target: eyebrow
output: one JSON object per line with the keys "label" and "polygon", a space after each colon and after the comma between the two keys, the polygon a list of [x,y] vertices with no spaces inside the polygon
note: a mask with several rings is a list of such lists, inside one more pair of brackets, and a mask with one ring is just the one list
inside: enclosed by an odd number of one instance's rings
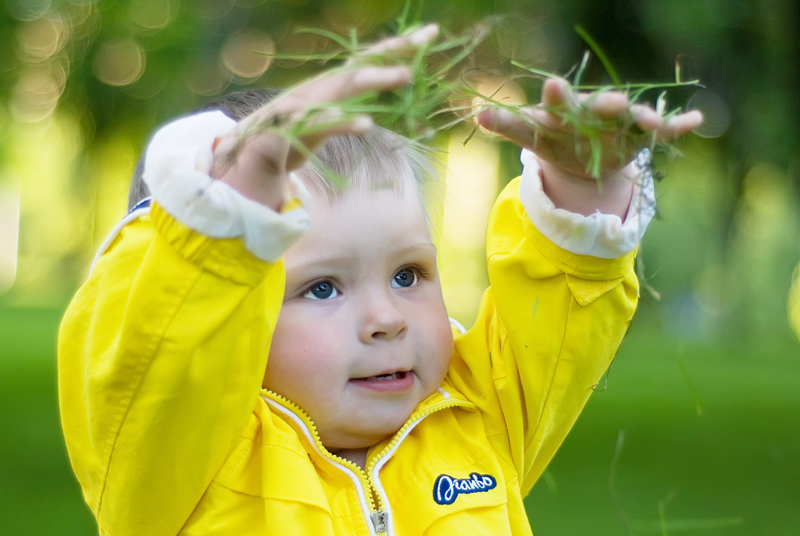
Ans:
{"label": "eyebrow", "polygon": [[[307,261],[302,260],[293,266],[293,269],[308,269],[320,265],[330,266],[345,265],[351,259],[351,255],[325,255],[323,254]],[[403,257],[413,255],[415,252],[430,249],[432,249],[435,257],[438,251],[435,245],[431,242],[420,242],[398,248],[392,252],[392,256]]]}

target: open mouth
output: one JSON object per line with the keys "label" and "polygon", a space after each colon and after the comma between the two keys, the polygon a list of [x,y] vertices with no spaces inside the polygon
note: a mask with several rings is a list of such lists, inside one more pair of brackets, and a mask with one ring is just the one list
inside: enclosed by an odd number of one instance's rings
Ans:
{"label": "open mouth", "polygon": [[403,371],[397,371],[392,373],[379,375],[363,378],[364,380],[369,381],[382,381],[401,380],[406,378],[407,372]]}
{"label": "open mouth", "polygon": [[370,390],[380,392],[405,392],[413,387],[415,380],[415,375],[410,371],[396,371],[394,372],[365,377],[350,379],[351,383]]}

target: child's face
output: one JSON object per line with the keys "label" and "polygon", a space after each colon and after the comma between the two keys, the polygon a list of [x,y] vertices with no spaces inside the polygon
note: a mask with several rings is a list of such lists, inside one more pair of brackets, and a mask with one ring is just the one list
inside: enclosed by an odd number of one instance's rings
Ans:
{"label": "child's face", "polygon": [[436,263],[436,251],[430,239],[423,211],[412,185],[403,194],[388,190],[369,192],[352,191],[332,202],[316,198],[309,208],[313,221],[312,230],[286,251],[286,292],[269,355],[265,386],[300,405],[314,419],[324,445],[332,449],[369,447],[400,429],[419,402],[436,390],[445,375],[453,349],[452,333],[443,301]]}

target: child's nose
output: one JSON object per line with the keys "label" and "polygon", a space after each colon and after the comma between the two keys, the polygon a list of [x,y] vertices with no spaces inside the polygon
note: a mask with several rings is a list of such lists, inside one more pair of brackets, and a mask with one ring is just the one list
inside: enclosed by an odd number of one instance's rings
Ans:
{"label": "child's nose", "polygon": [[405,333],[408,327],[405,316],[394,301],[394,297],[378,292],[370,294],[366,300],[359,336],[362,342],[368,344],[380,340],[391,340]]}

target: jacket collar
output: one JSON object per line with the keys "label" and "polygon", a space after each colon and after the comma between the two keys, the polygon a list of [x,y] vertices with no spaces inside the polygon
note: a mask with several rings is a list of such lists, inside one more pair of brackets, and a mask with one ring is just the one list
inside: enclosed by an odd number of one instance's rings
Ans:
{"label": "jacket collar", "polygon": [[[448,384],[443,382],[437,390],[422,401],[412,413],[404,425],[392,436],[382,441],[369,449],[368,459],[374,458],[377,452],[379,460],[393,453],[399,445],[416,425],[429,415],[446,408],[456,407],[470,411],[476,411],[476,406]],[[309,452],[318,454],[329,461],[347,466],[351,463],[333,454],[322,444],[315,424],[308,414],[298,405],[281,395],[264,388],[261,392],[262,398],[287,422],[295,429]]]}

